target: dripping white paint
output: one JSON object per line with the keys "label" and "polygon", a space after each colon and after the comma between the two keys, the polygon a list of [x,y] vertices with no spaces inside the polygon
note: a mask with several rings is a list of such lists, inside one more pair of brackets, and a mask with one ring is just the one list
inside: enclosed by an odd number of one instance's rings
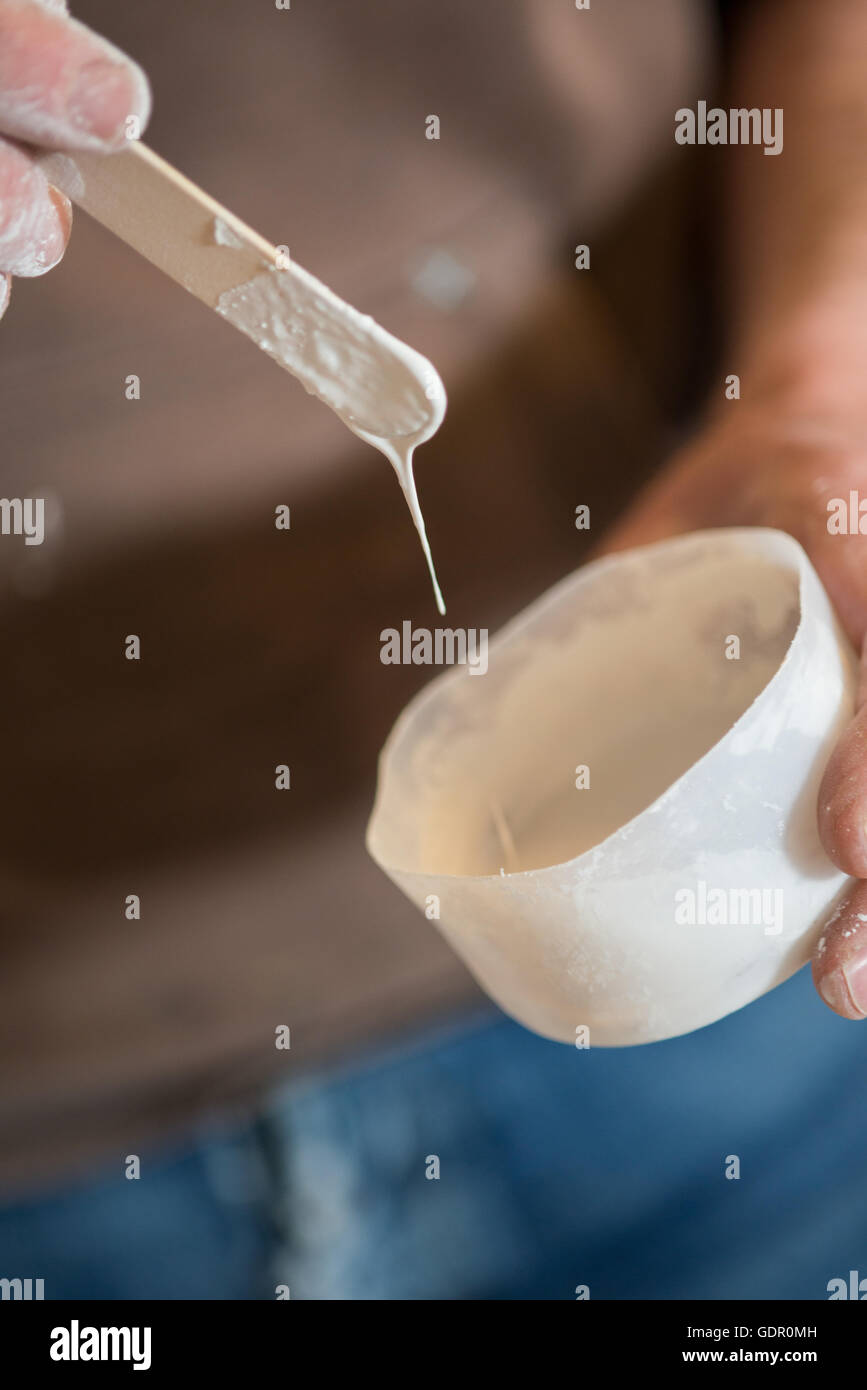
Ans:
{"label": "dripping white paint", "polygon": [[[327,286],[282,254],[279,265],[266,267],[250,281],[220,295],[216,310],[297,378],[307,390],[328,405],[356,435],[380,450],[394,467],[422,545],[440,613],[446,610],[436,575],[417,494],[413,470],[413,451],[435,433],[445,415],[446,394],[440,377],[427,359],[336,296]],[[226,233],[217,222],[214,238],[224,245]]]}

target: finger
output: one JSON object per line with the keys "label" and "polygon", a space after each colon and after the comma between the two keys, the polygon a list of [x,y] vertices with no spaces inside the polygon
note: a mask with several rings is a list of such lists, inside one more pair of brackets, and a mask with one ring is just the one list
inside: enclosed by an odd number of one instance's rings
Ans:
{"label": "finger", "polygon": [[65,249],[71,225],[71,211],[69,201],[56,190],[52,189],[45,177],[22,150],[0,139],[0,272],[27,277],[39,276],[53,267],[61,258]]}
{"label": "finger", "polygon": [[[801,530],[792,525],[788,527],[805,548],[830,598],[836,613],[856,650],[861,650],[867,631],[867,569],[864,562],[864,537],[860,535],[830,535],[827,530],[826,517],[814,515],[805,521]],[[841,483],[838,490],[845,496],[849,486],[849,482]],[[859,694],[858,705],[862,703],[867,690]],[[859,479],[850,483],[853,488],[859,485]],[[867,485],[867,476],[862,483]]]}
{"label": "finger", "polygon": [[0,320],[5,313],[9,303],[11,295],[11,276],[0,273]]}
{"label": "finger", "polygon": [[818,824],[820,839],[827,854],[841,870],[858,878],[867,878],[867,703],[863,702],[867,679],[867,641],[862,652],[857,712],[845,729],[832,752],[820,784],[818,802]]}
{"label": "finger", "polygon": [[697,529],[695,521],[686,515],[662,506],[648,507],[629,511],[625,519],[616,523],[609,529],[594,550],[594,556],[640,547]]}
{"label": "finger", "polygon": [[858,882],[828,923],[815,951],[812,969],[814,982],[820,995],[832,1010],[845,1018],[856,1020],[867,1017],[867,883]]}
{"label": "finger", "polygon": [[0,0],[0,130],[18,139],[53,148],[106,150],[122,147],[127,137],[127,118],[136,116],[139,134],[150,112],[150,94],[147,80],[141,69],[111,44],[59,10],[33,0]]}
{"label": "finger", "polygon": [[856,702],[855,704],[856,712],[860,710],[867,700],[867,638],[862,645],[857,684],[856,693]]}
{"label": "finger", "polygon": [[604,534],[593,550],[594,557],[646,545],[697,529],[700,524],[697,520],[695,510],[691,509],[681,479],[676,473],[662,475],[644,487],[625,512]]}

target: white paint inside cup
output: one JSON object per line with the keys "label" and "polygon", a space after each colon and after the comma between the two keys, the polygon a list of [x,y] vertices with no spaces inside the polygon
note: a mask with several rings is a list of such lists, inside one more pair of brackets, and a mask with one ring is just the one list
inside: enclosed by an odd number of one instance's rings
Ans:
{"label": "white paint inside cup", "polygon": [[[412,873],[474,877],[537,870],[567,862],[596,846],[643,811],[728,733],[779,669],[799,625],[799,570],[786,559],[744,553],[733,566],[727,554],[674,549],[647,560],[647,552],[615,557],[565,581],[506,629],[490,647],[488,672],[481,678],[452,673],[435,682],[398,724],[388,748],[391,795],[379,808],[371,850],[382,865]],[[577,766],[589,767],[590,788],[575,788]],[[740,642],[740,658],[727,659],[732,637]],[[403,814],[388,815],[389,804],[402,805]]]}

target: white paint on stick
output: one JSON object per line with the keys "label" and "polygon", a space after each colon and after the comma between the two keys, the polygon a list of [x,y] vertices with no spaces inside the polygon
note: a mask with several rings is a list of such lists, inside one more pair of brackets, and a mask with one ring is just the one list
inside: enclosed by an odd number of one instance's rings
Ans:
{"label": "white paint on stick", "polygon": [[[440,377],[427,359],[336,296],[328,287],[290,260],[281,267],[266,267],[253,279],[221,294],[216,310],[301,382],[305,389],[329,406],[357,436],[379,449],[394,467],[416,528],[429,569],[439,611],[445,613],[417,494],[412,463],[415,448],[433,435],[445,415],[446,397]],[[230,245],[231,230],[216,220],[215,241]]]}

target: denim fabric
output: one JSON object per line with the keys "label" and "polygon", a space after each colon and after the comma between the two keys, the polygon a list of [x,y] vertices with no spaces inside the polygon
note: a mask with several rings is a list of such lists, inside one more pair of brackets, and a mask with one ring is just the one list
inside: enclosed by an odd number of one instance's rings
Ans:
{"label": "denim fabric", "polygon": [[[684,1038],[634,1049],[584,1051],[543,1041],[500,1017],[478,1017],[295,1085],[274,1096],[258,1124],[203,1138],[193,1149],[169,1159],[144,1159],[142,1180],[97,1177],[88,1185],[0,1211],[0,1275],[45,1278],[47,1297],[269,1299],[278,1283],[289,1283],[292,1299],[572,1299],[578,1285],[589,1285],[591,1298],[827,1298],[827,1281],[855,1269],[867,1277],[867,1030],[831,1016],[814,995],[807,971],[740,1013]],[[740,1158],[740,1179],[724,1176],[729,1155]],[[425,1177],[437,1157],[440,1178]]]}
{"label": "denim fabric", "polygon": [[[591,1298],[826,1299],[828,1280],[856,1268],[867,1277],[867,1029],[835,1017],[819,1002],[806,971],[753,1005],[695,1034],[639,1048],[583,1051],[544,1041],[505,1021],[488,1023],[289,1093],[276,1109],[289,1140],[294,1243],[283,1269],[294,1298],[574,1298],[577,1285],[589,1285]],[[426,1156],[440,1157],[440,1179],[425,1178]],[[740,1158],[740,1179],[724,1176],[729,1155]]]}
{"label": "denim fabric", "polygon": [[248,1126],[234,1134],[208,1133],[195,1148],[170,1157],[142,1155],[141,1178],[132,1181],[117,1172],[96,1174],[93,1180],[42,1199],[0,1208],[0,1277],[43,1278],[45,1300],[84,1299],[198,1299],[247,1300],[274,1297],[272,1265],[277,1240],[271,1213],[271,1192],[254,1128]]}

